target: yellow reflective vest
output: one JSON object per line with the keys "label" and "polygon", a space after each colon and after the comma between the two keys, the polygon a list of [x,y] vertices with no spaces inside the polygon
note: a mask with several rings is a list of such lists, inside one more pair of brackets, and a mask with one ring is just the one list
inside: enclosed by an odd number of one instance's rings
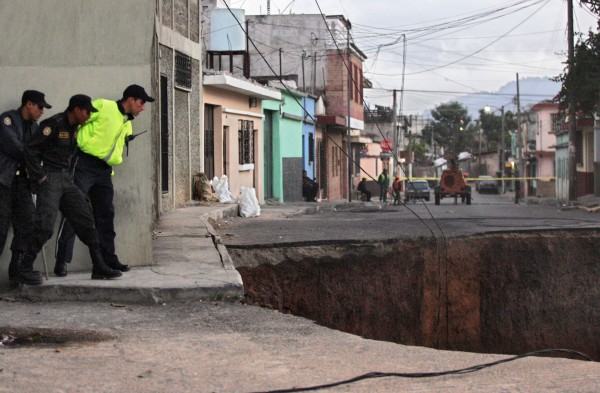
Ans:
{"label": "yellow reflective vest", "polygon": [[122,114],[119,110],[117,102],[111,100],[101,99],[95,99],[92,104],[99,112],[92,112],[90,118],[87,123],[80,128],[77,135],[77,141],[79,149],[88,154],[101,159],[111,166],[115,166],[121,164],[123,159],[122,155],[126,137],[132,134],[132,125],[127,115]]}

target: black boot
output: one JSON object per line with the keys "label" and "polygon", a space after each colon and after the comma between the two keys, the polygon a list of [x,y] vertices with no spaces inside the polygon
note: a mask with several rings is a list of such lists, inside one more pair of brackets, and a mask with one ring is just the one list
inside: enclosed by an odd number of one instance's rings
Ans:
{"label": "black boot", "polygon": [[40,272],[33,270],[33,265],[36,257],[37,256],[29,253],[21,253],[18,259],[18,264],[17,273],[14,281],[24,284],[31,285],[40,285],[44,282],[40,273]]}
{"label": "black boot", "polygon": [[123,272],[126,272],[130,270],[130,269],[129,265],[127,265],[123,264],[118,261],[114,262],[108,263],[106,263],[111,269],[116,270]]}
{"label": "black boot", "polygon": [[67,264],[64,260],[58,259],[57,259],[55,263],[54,272],[57,277],[66,277],[68,273],[67,270]]}
{"label": "black boot", "polygon": [[111,269],[103,260],[99,248],[90,248],[90,255],[92,260],[93,266],[92,274],[91,279],[112,279],[117,278],[122,276],[121,271]]}

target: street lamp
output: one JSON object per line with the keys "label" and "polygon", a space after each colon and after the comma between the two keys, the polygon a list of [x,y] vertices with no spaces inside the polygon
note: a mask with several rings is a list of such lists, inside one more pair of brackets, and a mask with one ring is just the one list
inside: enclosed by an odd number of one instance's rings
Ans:
{"label": "street lamp", "polygon": [[[505,144],[504,139],[505,129],[505,125],[504,106],[501,106],[501,108],[494,108],[496,109],[500,109],[501,113],[501,162],[500,166],[501,178],[501,183],[502,193],[505,193],[504,173],[505,157]],[[492,107],[487,104],[484,108],[485,113],[492,113]]]}

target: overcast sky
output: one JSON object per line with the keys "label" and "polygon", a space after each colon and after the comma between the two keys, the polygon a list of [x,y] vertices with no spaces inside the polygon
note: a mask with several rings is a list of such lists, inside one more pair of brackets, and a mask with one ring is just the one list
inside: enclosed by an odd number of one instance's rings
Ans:
{"label": "overcast sky", "polygon": [[[404,79],[403,113],[420,113],[463,93],[494,92],[515,79],[518,72],[520,80],[527,77],[554,77],[563,71],[567,48],[567,0],[451,0],[390,1],[386,0],[318,0],[318,6],[316,0],[270,0],[271,14],[319,14],[319,6],[325,15],[343,15],[351,21],[354,41],[368,57],[364,65],[365,77],[372,81],[375,89],[365,91],[366,100],[370,103],[392,106],[392,89],[401,90],[402,79],[404,37],[406,37],[406,59]],[[248,15],[267,14],[267,0],[226,0],[231,8],[243,8]],[[596,26],[596,18],[575,0],[575,31],[586,32]],[[535,94],[535,90],[522,93]],[[221,0],[218,6],[224,6]]]}

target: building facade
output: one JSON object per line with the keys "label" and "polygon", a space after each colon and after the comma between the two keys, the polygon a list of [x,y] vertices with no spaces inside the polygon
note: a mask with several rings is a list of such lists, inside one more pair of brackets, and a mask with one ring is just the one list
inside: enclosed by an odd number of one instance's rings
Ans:
{"label": "building facade", "polygon": [[[0,62],[0,107],[5,110],[18,108],[23,90],[30,89],[42,90],[53,108],[45,113],[41,120],[65,109],[71,95],[82,93],[94,98],[120,99],[123,91],[130,84],[140,84],[155,98],[133,122],[134,133],[149,131],[130,143],[128,152],[122,164],[114,168],[116,249],[122,261],[134,266],[152,263],[152,230],[157,219],[161,213],[183,204],[191,197],[191,175],[201,169],[200,86],[200,9],[196,0],[80,0],[75,4],[70,0],[25,0],[2,2],[0,16],[3,32]],[[77,242],[71,270],[89,269],[90,261],[84,246]],[[11,253],[5,252],[0,261],[0,270],[5,269]],[[37,16],[44,23],[30,23]],[[54,243],[52,238],[45,247]],[[47,255],[54,254],[47,249]]]}

